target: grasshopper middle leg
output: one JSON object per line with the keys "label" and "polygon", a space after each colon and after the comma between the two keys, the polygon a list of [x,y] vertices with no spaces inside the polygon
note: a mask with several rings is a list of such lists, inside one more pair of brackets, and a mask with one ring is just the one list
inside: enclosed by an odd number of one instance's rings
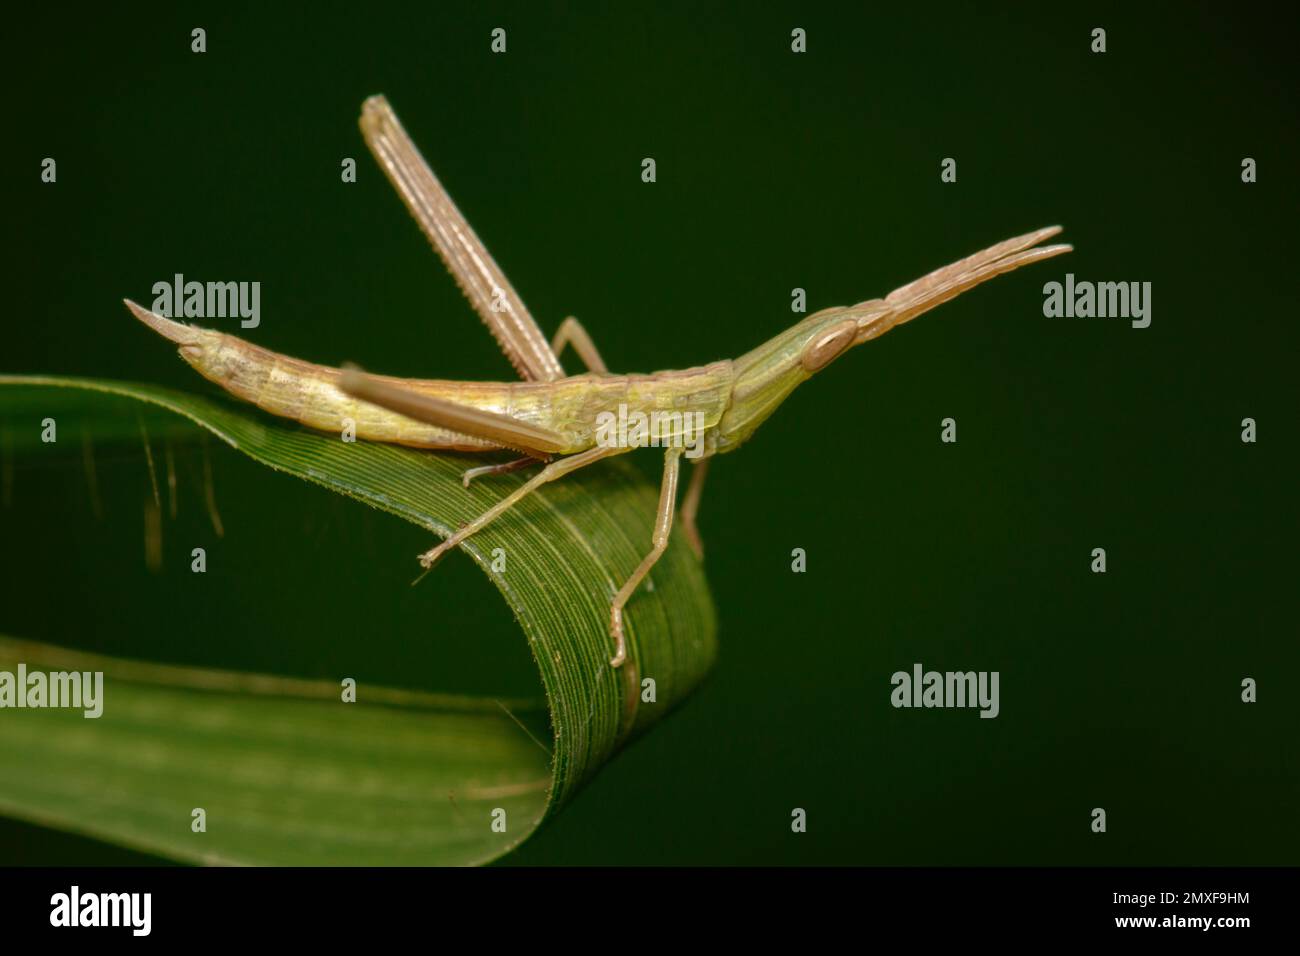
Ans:
{"label": "grasshopper middle leg", "polygon": [[538,487],[603,458],[623,452],[623,448],[598,446],[582,452],[562,458],[549,464],[539,473],[496,504],[473,521],[458,530],[436,546],[420,556],[420,564],[429,569],[442,555],[490,523]]}

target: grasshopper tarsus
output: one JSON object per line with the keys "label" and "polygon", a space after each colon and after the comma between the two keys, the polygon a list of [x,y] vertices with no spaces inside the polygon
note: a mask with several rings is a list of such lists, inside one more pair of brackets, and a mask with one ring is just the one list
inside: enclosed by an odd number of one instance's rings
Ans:
{"label": "grasshopper tarsus", "polygon": [[610,660],[611,667],[618,668],[624,664],[627,658],[625,638],[622,619],[622,607],[616,604],[611,607],[610,627],[609,632],[615,643],[615,654]]}

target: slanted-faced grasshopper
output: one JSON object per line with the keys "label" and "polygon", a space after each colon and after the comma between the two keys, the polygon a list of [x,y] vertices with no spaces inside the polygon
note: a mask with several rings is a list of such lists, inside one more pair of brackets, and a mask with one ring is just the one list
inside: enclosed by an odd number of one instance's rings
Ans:
{"label": "slanted-faced grasshopper", "polygon": [[[566,318],[549,344],[519,296],[433,174],[382,96],[365,101],[359,123],[365,140],[410,211],[524,381],[495,383],[400,379],[320,366],[271,352],[230,335],[178,323],[126,301],[134,315],[178,346],[182,357],[208,379],[269,412],[321,430],[339,432],[350,418],[357,437],[418,447],[470,451],[513,449],[525,456],[507,463],[467,470],[463,480],[544,462],[537,474],[489,510],[419,557],[425,568],[542,485],[585,466],[645,443],[646,433],[633,428],[634,441],[602,439],[600,420],[615,413],[652,418],[660,430],[652,438],[667,450],[651,550],[612,599],[609,628],[614,644],[613,667],[626,660],[623,612],[629,598],[666,548],[674,515],[680,460],[688,445],[697,464],[681,510],[683,530],[697,554],[703,553],[695,521],[709,458],[739,448],[794,389],[852,347],[872,339],[996,275],[1069,251],[1070,245],[1038,246],[1061,230],[1053,226],[1004,241],[895,290],[884,298],[817,312],[739,358],[678,371],[623,375],[609,373],[590,337],[574,317]],[[558,359],[565,345],[572,345],[589,371],[568,377]]]}

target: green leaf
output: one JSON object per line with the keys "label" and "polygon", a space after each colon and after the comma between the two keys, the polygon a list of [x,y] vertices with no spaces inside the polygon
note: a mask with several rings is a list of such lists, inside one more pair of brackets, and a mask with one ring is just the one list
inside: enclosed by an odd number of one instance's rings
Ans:
{"label": "green leaf", "polygon": [[[703,678],[716,656],[715,613],[700,564],[678,534],[627,610],[629,662],[617,671],[609,666],[608,601],[649,548],[658,491],[626,462],[616,458],[544,487],[461,546],[492,580],[516,616],[541,675],[548,712],[531,716],[522,704],[361,687],[355,703],[342,703],[339,685],[100,658],[47,645],[0,639],[0,669],[103,671],[104,715],[90,720],[77,710],[0,710],[0,812],[189,861],[278,864],[466,864],[490,861],[523,840],[622,747],[680,703]],[[0,455],[36,455],[52,448],[38,442],[43,417],[56,417],[61,434],[92,433],[95,441],[138,440],[143,422],[196,440],[203,428],[257,461],[404,518],[444,537],[526,479],[516,474],[462,488],[461,473],[488,458],[423,452],[383,444],[343,442],[239,405],[153,386],[80,379],[0,376]],[[510,555],[508,574],[491,572],[492,550],[501,547]],[[642,675],[655,679],[655,703],[641,703]],[[207,832],[191,832],[191,811],[206,810]],[[506,833],[491,828],[496,807],[506,811]]]}

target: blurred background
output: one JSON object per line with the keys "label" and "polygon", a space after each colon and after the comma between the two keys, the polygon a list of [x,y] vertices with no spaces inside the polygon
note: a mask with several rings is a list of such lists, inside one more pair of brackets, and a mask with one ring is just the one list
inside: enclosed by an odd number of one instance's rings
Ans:
{"label": "blurred background", "polygon": [[[172,277],[262,282],[261,325],[244,336],[277,352],[407,376],[495,380],[513,374],[364,148],[355,121],[364,97],[381,91],[549,334],[568,313],[582,318],[612,370],[649,371],[738,356],[791,323],[791,289],[807,289],[809,311],[874,297],[997,240],[1059,221],[1077,252],[994,282],[849,356],[794,395],[745,450],[714,463],[700,517],[723,649],[713,676],[679,712],[620,757],[506,864],[1237,864],[1297,862],[1296,446],[1294,260],[1296,93],[1291,37],[1251,9],[1193,4],[994,10],[955,4],[533,4],[136,5],[98,20],[30,6],[15,14],[5,57],[11,145],[3,151],[8,302],[0,371],[92,376],[212,391],[120,305]],[[421,529],[266,469],[211,441],[212,488],[225,534],[216,538],[204,499],[202,457],[178,451],[180,513],[163,524],[163,571],[146,567],[143,515],[150,477],[138,448],[99,452],[93,495],[80,448],[6,464],[0,632],[119,656],[469,693],[535,694],[540,687],[520,633],[488,581],[461,555],[411,589],[412,556],[430,544]],[[919,661],[929,670],[999,670],[1002,714],[891,708],[890,675]],[[1152,282],[1152,323],[1043,317],[1043,283],[1079,280]],[[0,864],[157,863],[108,844],[0,819]],[[192,547],[208,548],[208,574],[188,573]],[[1091,808],[1107,808],[1108,833],[1090,832]],[[939,442],[942,418],[957,419],[958,443]],[[39,182],[45,156],[57,159],[57,186]],[[1244,677],[1259,681],[1259,703],[1240,702]],[[1094,547],[1107,549],[1107,574],[1089,573]],[[1242,158],[1258,161],[1258,183],[1241,183]],[[1242,418],[1258,421],[1258,443],[1241,443]],[[792,808],[808,811],[808,833],[791,833]],[[791,573],[791,549],[806,549],[807,573]],[[493,28],[506,29],[506,54],[489,52]],[[1107,52],[1089,52],[1094,27],[1107,30]],[[356,159],[358,182],[341,183],[340,162]],[[957,160],[957,183],[939,181],[944,158]],[[791,53],[792,29],[806,30],[807,54]],[[194,27],[206,30],[207,53],[189,51]],[[657,183],[641,182],[643,158],[656,159]]]}

